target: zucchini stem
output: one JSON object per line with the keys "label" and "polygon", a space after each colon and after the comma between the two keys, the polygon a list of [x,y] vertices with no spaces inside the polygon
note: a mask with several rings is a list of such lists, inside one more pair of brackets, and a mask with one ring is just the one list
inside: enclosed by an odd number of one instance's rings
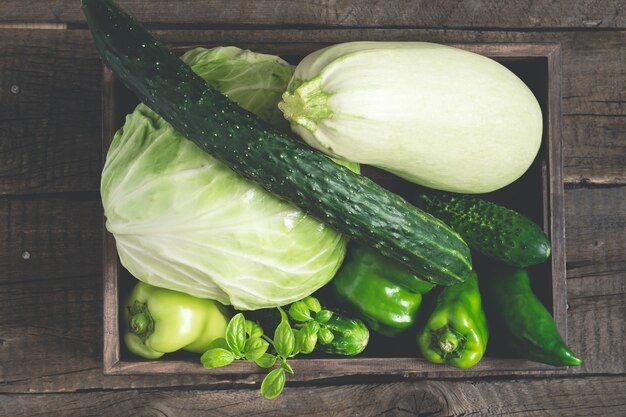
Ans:
{"label": "zucchini stem", "polygon": [[323,89],[322,84],[322,79],[318,76],[303,83],[293,91],[287,90],[282,96],[282,100],[278,105],[279,109],[283,112],[284,116],[290,123],[300,125],[312,133],[317,129],[317,124],[321,120],[332,116],[333,112],[331,108],[327,104],[329,96]]}

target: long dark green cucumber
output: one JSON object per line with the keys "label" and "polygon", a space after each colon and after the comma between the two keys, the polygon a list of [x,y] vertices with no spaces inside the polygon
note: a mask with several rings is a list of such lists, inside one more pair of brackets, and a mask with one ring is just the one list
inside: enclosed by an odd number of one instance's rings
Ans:
{"label": "long dark green cucumber", "polygon": [[335,163],[294,137],[277,131],[212,88],[111,0],[82,0],[83,10],[103,61],[123,83],[145,103],[201,148],[241,175],[332,226],[337,230],[379,250],[383,254],[401,262],[417,275],[438,284],[449,285],[462,281],[472,268],[470,250],[459,235],[442,222],[414,207],[393,193]]}
{"label": "long dark green cucumber", "polygon": [[546,235],[536,223],[518,212],[474,196],[441,192],[429,192],[412,196],[408,200],[415,205],[445,222],[460,234],[470,247],[486,256],[512,266],[526,267],[543,262],[550,256],[550,243]]}

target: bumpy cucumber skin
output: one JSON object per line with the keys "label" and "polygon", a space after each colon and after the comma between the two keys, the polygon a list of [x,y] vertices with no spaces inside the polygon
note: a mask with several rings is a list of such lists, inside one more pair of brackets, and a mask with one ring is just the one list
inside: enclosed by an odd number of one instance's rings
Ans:
{"label": "bumpy cucumber skin", "polygon": [[102,59],[118,78],[145,103],[201,148],[224,163],[236,172],[304,210],[342,232],[404,264],[419,277],[443,285],[449,285],[463,281],[472,268],[470,250],[460,236],[441,221],[417,209],[393,193],[333,162],[294,137],[276,130],[210,87],[185,64],[151,36],[145,29],[110,0],[82,0],[83,10]]}
{"label": "bumpy cucumber skin", "polygon": [[550,244],[547,237],[540,227],[528,218],[515,211],[488,201],[472,196],[438,192],[432,192],[414,196],[409,200],[418,207],[432,214],[445,222],[460,234],[470,247],[486,256],[512,266],[527,267],[544,262],[550,256]]}

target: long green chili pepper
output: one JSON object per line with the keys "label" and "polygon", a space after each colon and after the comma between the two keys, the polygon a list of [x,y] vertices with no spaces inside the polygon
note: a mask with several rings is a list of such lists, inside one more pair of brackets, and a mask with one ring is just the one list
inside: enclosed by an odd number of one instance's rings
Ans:
{"label": "long green chili pepper", "polygon": [[527,359],[555,366],[576,366],[581,364],[582,360],[573,353],[563,340],[550,313],[532,291],[528,274],[526,270],[509,267],[502,265],[489,274],[489,280],[485,286],[486,291],[485,295],[490,319],[496,326],[498,339],[508,351]]}

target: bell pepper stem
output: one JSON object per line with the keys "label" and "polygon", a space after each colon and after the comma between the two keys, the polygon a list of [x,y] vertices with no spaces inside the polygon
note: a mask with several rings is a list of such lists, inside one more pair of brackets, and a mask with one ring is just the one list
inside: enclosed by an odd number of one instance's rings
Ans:
{"label": "bell pepper stem", "polygon": [[154,321],[150,313],[146,304],[136,300],[132,306],[128,308],[129,310],[129,331],[137,335],[144,341],[150,336],[154,330]]}
{"label": "bell pepper stem", "polygon": [[464,336],[455,329],[446,325],[440,329],[432,331],[431,336],[431,347],[440,353],[440,355],[445,358],[450,358],[459,357],[464,348],[466,340]]}
{"label": "bell pepper stem", "polygon": [[130,318],[131,323],[130,328],[132,333],[139,334],[143,333],[148,329],[150,317],[147,315],[142,313],[138,313]]}
{"label": "bell pepper stem", "polygon": [[456,350],[459,344],[459,341],[456,335],[448,329],[443,333],[439,336],[438,344],[441,350],[447,353],[450,353]]}

